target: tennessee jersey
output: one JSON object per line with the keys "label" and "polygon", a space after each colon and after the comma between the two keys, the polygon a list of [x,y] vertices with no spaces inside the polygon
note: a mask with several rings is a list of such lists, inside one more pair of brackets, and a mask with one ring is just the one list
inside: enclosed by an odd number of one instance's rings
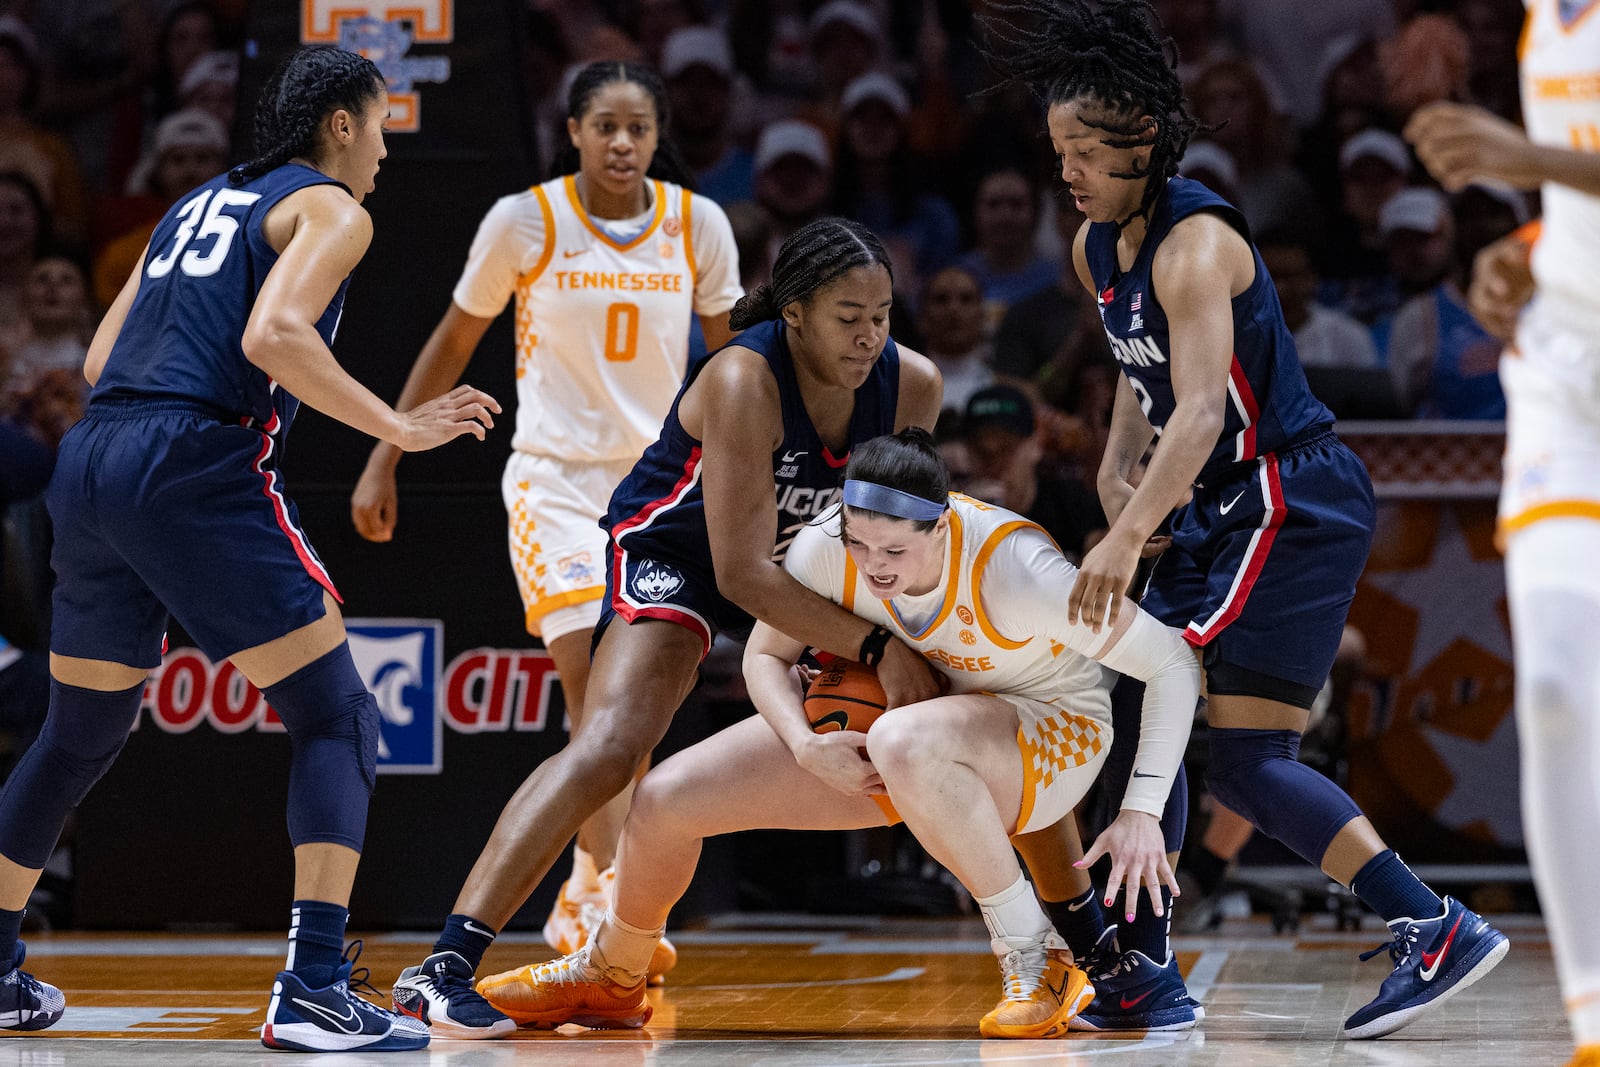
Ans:
{"label": "tennessee jersey", "polygon": [[621,241],[587,213],[580,199],[575,176],[569,175],[499,200],[483,219],[452,299],[468,314],[492,319],[515,294],[518,404],[513,448],[529,454],[600,461],[635,460],[657,436],[664,416],[685,377],[691,315],[714,316],[728,311],[742,294],[731,227],[718,205],[671,183],[647,181],[652,204],[639,232]]}
{"label": "tennessee jersey", "polygon": [[[1531,0],[1521,46],[1521,86],[1526,132],[1535,143],[1586,152],[1600,152],[1600,3],[1595,0]],[[1545,182],[1541,188],[1543,223],[1531,264],[1541,298],[1552,298],[1600,315],[1600,298],[1594,283],[1600,275],[1600,198],[1559,183]]]}
{"label": "tennessee jersey", "polygon": [[[290,162],[235,188],[224,174],[199,187],[168,210],[152,234],[136,295],[90,400],[161,398],[198,402],[224,415],[250,420],[272,433],[288,429],[299,403],[244,357],[241,341],[259,289],[278,257],[260,229],[266,214],[288,195],[315,184],[340,184],[313,168]],[[316,324],[319,336],[332,345],[348,285],[347,277]]]}
{"label": "tennessee jersey", "polygon": [[[1153,206],[1147,231],[1132,267],[1124,273],[1117,261],[1117,228],[1109,224],[1091,224],[1084,251],[1096,290],[1100,316],[1111,350],[1156,432],[1161,433],[1177,405],[1172,384],[1169,324],[1151,281],[1152,264],[1162,240],[1185,218],[1204,211],[1220,216],[1248,239],[1248,227],[1239,211],[1195,180],[1178,177],[1170,179]],[[1223,430],[1202,471],[1202,480],[1232,464],[1250,461],[1331,427],[1333,415],[1309,390],[1271,280],[1258,252],[1252,247],[1256,275],[1248,288],[1232,300],[1234,350],[1230,367]]]}

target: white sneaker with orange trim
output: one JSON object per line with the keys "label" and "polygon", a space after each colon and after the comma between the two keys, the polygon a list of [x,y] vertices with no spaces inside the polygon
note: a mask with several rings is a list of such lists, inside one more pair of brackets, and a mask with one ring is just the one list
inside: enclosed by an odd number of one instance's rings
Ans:
{"label": "white sneaker with orange trim", "polygon": [[538,965],[530,965],[479,980],[476,992],[522,1027],[553,1028],[568,1023],[599,1029],[640,1028],[650,1019],[653,1010],[646,997],[646,982],[642,979],[630,984],[616,969],[605,966],[593,944],[584,946],[576,952]]}
{"label": "white sneaker with orange trim", "polygon": [[984,1038],[1048,1038],[1064,1036],[1068,1031],[1068,1021],[1093,1000],[1094,990],[1086,974],[1074,964],[1072,954],[1063,940],[1051,930],[1043,939],[1007,939],[1013,946],[1001,961],[1004,995],[996,1007],[982,1018],[979,1029]]}

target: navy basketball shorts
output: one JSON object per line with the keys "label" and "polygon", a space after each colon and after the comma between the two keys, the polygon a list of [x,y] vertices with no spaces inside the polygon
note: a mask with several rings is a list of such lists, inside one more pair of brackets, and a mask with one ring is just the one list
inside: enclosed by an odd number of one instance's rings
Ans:
{"label": "navy basketball shorts", "polygon": [[608,540],[606,584],[601,615],[595,631],[594,648],[607,628],[617,617],[630,624],[639,619],[654,619],[675,623],[694,631],[702,640],[702,659],[709,653],[714,637],[723,632],[743,640],[753,625],[753,618],[719,593],[713,577],[677,561],[654,558],[620,547],[615,538]]}
{"label": "navy basketball shorts", "polygon": [[207,655],[216,661],[277,638],[324,617],[323,591],[338,594],[300,526],[296,507],[283,493],[275,458],[282,441],[259,430],[226,421],[209,409],[185,402],[152,400],[121,403],[96,402],[63,439],[46,499],[55,530],[52,563],[57,578],[53,596],[52,652],[150,669],[159,666],[169,610]]}
{"label": "navy basketball shorts", "polygon": [[1362,462],[1331,431],[1236,467],[1195,487],[1193,500],[1174,515],[1172,544],[1154,567],[1141,606],[1166,624],[1181,628],[1189,644],[1206,651],[1207,662],[1219,661],[1318,690],[1325,684],[1373,537],[1376,509],[1370,479]]}

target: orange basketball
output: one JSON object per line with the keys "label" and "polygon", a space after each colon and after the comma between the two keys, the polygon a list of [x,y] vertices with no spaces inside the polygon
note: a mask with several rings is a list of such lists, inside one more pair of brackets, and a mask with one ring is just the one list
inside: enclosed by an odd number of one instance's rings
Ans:
{"label": "orange basketball", "polygon": [[835,659],[813,681],[806,695],[804,704],[805,712],[814,732],[823,733],[849,729],[866,732],[885,709],[886,696],[874,669],[856,661]]}

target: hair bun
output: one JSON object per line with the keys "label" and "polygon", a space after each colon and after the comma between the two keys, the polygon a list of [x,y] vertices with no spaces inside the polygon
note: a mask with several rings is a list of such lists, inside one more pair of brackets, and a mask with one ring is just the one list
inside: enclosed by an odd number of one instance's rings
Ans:
{"label": "hair bun", "polygon": [[772,287],[769,283],[758,286],[737,301],[730,313],[729,326],[735,330],[743,330],[760,322],[776,319],[778,312],[774,304]]}

